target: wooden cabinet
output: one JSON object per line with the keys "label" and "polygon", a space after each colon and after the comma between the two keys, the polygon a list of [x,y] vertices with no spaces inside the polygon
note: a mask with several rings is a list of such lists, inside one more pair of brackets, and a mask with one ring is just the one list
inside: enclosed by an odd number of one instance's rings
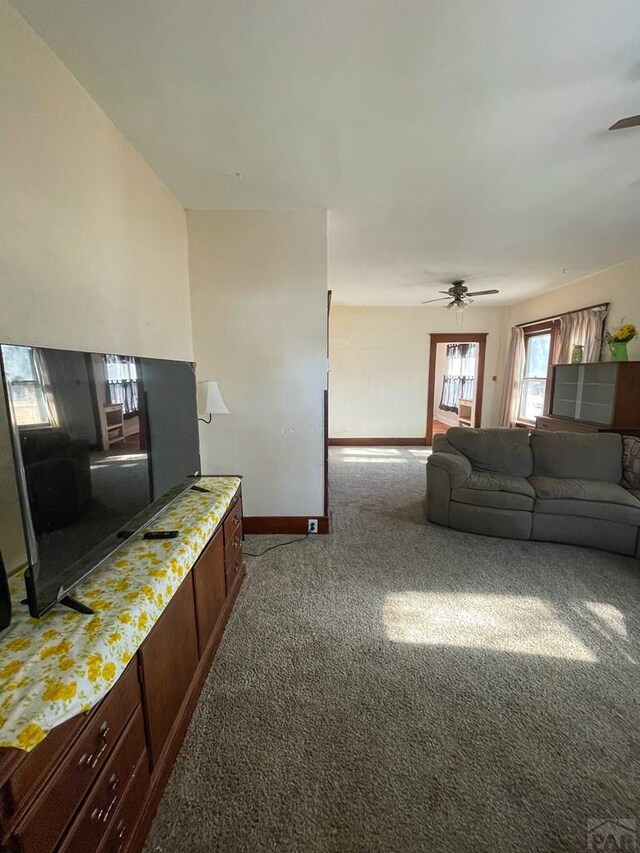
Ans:
{"label": "wooden cabinet", "polygon": [[212,538],[198,560],[193,569],[193,578],[195,599],[199,656],[203,655],[210,640],[224,604],[226,595],[225,572],[225,557],[223,531],[219,530]]}
{"label": "wooden cabinet", "polygon": [[640,362],[600,362],[575,365],[555,365],[552,369],[552,377],[548,417],[555,419],[564,419],[604,428],[640,428]]}
{"label": "wooden cabinet", "polygon": [[58,726],[29,754],[16,749],[0,749],[0,850],[4,853],[116,853],[137,853],[142,847],[216,649],[245,574],[242,559],[242,505],[240,493],[118,682],[97,707]]}
{"label": "wooden cabinet", "polygon": [[191,572],[183,582],[162,615],[140,648],[139,653],[145,710],[149,737],[149,749],[152,767],[158,762],[170,731],[176,719],[198,664],[198,655],[192,577]]}

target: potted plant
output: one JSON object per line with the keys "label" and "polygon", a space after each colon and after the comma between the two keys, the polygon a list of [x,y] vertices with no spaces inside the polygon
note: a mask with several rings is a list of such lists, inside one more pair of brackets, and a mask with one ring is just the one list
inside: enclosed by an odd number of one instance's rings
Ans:
{"label": "potted plant", "polygon": [[618,327],[606,332],[605,337],[605,341],[609,348],[611,353],[611,359],[614,361],[627,361],[628,357],[627,344],[638,336],[638,331],[635,325],[631,323],[623,323]]}

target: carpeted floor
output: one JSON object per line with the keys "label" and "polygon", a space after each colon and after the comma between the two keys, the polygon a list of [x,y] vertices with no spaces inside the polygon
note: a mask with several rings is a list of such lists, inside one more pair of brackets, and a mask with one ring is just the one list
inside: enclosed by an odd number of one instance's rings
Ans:
{"label": "carpeted floor", "polygon": [[[511,851],[585,851],[588,820],[634,818],[640,807],[640,567],[636,560],[579,548],[478,537],[425,524],[423,508],[425,448],[333,448],[331,460],[332,532],[248,560],[248,578],[229,624],[147,842],[146,851],[336,853]],[[249,537],[245,548],[253,552],[275,542],[274,537]]]}

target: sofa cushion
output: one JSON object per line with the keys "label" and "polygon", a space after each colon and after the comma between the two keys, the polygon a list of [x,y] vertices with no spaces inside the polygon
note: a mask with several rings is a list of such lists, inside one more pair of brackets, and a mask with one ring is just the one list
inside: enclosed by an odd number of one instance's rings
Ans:
{"label": "sofa cushion", "polygon": [[623,436],[623,457],[622,461],[623,467],[623,484],[629,488],[640,489],[640,437]]}
{"label": "sofa cushion", "polygon": [[526,478],[505,474],[500,474],[489,472],[472,472],[467,481],[464,483],[464,487],[476,490],[497,491],[508,492],[523,495],[533,499],[536,495],[534,488]]}
{"label": "sofa cushion", "polygon": [[621,486],[610,482],[581,479],[565,479],[536,476],[532,476],[528,481],[534,490],[535,496],[539,499],[571,499],[585,501],[598,501],[619,504],[625,506],[640,506],[639,502],[628,490]]}
{"label": "sofa cushion", "polygon": [[461,427],[451,427],[447,433],[447,440],[451,446],[466,456],[471,462],[473,468],[478,471],[485,471],[527,477],[533,473],[533,464],[528,433],[525,429],[476,429]]}
{"label": "sofa cushion", "polygon": [[622,440],[620,435],[609,433],[590,433],[586,434],[563,432],[543,432],[534,431],[531,436],[531,448],[533,456],[534,476],[541,477],[607,481],[611,483],[620,483],[622,476]]}
{"label": "sofa cushion", "polygon": [[537,497],[533,511],[551,514],[594,518],[634,525],[640,525],[640,501],[626,489],[616,484],[608,482],[578,479],[560,479],[534,476],[529,478]]}
{"label": "sofa cushion", "polygon": [[473,472],[462,486],[452,490],[451,499],[456,502],[503,509],[509,509],[529,511],[533,510],[535,493],[533,487],[525,478],[487,472]]}
{"label": "sofa cushion", "polygon": [[462,487],[451,491],[451,498],[453,502],[500,509],[518,510],[532,512],[534,505],[534,499],[525,495],[509,492],[472,489]]}

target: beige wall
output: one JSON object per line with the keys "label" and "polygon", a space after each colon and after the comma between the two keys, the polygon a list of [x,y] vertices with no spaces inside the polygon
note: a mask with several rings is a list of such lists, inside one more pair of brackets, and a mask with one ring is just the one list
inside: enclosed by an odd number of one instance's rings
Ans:
{"label": "beige wall", "polygon": [[211,425],[201,424],[201,448],[203,472],[243,473],[244,512],[250,516],[320,516],[323,511],[323,394],[326,384],[326,306],[327,294],[326,211],[317,210],[290,211],[188,211],[188,221],[194,345],[198,381],[217,380],[232,414],[214,417]]}
{"label": "beige wall", "polygon": [[59,60],[10,5],[0,0],[0,49],[3,83],[0,93],[1,154],[0,159],[0,339],[6,341],[184,359],[191,357],[191,339],[185,211]]}
{"label": "beige wall", "polygon": [[[506,318],[506,334],[511,326],[604,302],[611,302],[608,325],[618,325],[623,318],[640,326],[640,257],[632,261],[620,264],[588,277],[577,280],[566,286],[512,306],[508,311]],[[640,340],[637,339],[629,345],[630,358],[640,360]],[[608,355],[605,348],[604,357]]]}
{"label": "beige wall", "polygon": [[[0,212],[0,341],[185,359],[192,356],[186,218],[182,207],[48,47],[5,0],[0,0]],[[21,561],[22,549],[15,493],[13,489],[3,405],[0,417],[0,548],[12,567]]]}
{"label": "beige wall", "polygon": [[453,315],[444,308],[378,308],[335,306],[331,310],[330,331],[330,436],[334,438],[349,437],[424,437],[426,424],[429,347],[429,333],[488,332],[484,383],[483,426],[495,425],[497,421],[497,385],[491,378],[499,373],[498,359],[505,309],[472,307],[460,315]]}

